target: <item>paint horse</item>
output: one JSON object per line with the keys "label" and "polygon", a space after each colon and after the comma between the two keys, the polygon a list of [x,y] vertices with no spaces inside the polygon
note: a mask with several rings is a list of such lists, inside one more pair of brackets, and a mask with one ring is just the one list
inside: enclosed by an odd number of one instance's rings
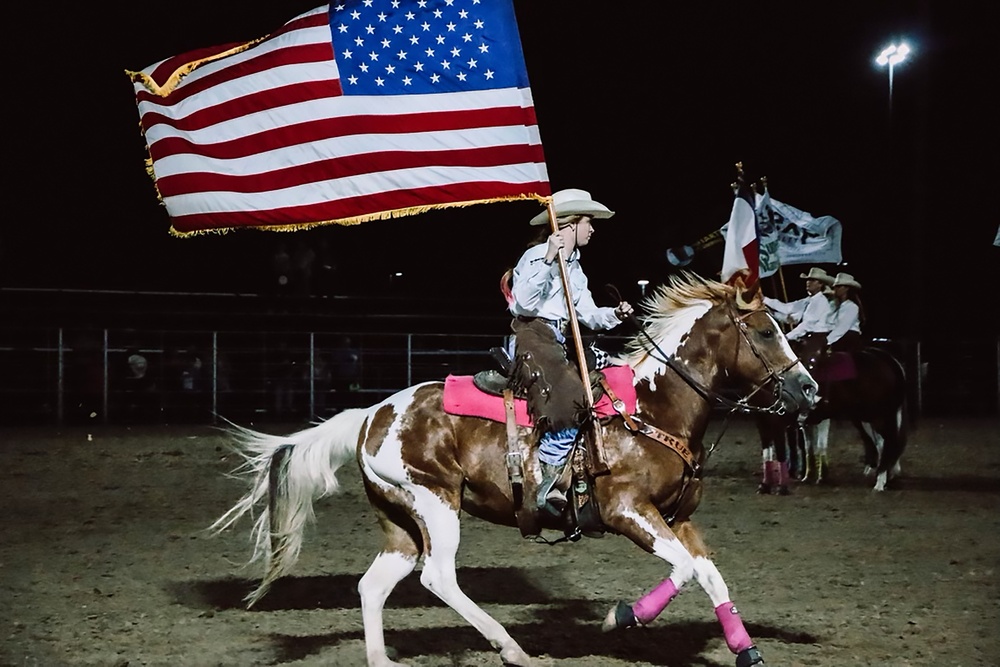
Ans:
{"label": "paint horse", "polygon": [[[419,581],[479,631],[508,665],[529,666],[532,660],[506,630],[461,590],[455,577],[461,513],[513,528],[519,508],[505,461],[509,445],[505,423],[446,413],[443,409],[444,382],[427,382],[402,390],[373,407],[343,411],[325,422],[283,437],[235,428],[245,461],[240,470],[250,482],[247,494],[213,524],[212,530],[223,531],[244,515],[257,513],[251,562],[262,560],[267,569],[262,581],[247,597],[248,607],[260,599],[276,580],[290,571],[299,554],[314,500],[338,491],[337,469],[355,458],[361,470],[365,489],[384,533],[384,546],[358,583],[369,667],[401,667],[389,658],[384,641],[383,608],[394,587],[424,560]],[[633,603],[620,602],[608,612],[603,625],[605,632],[649,623],[661,614],[682,586],[695,579],[709,597],[738,667],[764,664],[731,599],[728,588],[691,517],[701,497],[702,437],[723,385],[750,394],[769,393],[771,413],[806,411],[813,405],[818,388],[756,293],[683,273],[657,289],[641,303],[642,328],[616,360],[633,368],[636,412],[592,423],[600,431],[608,473],[593,478],[593,492],[606,533],[622,535],[671,566],[669,577]],[[525,498],[532,498],[542,475],[532,451],[537,438],[530,428],[516,427],[515,440],[524,459]],[[686,443],[688,459],[662,441],[669,438]],[[542,529],[561,529],[558,519],[537,515]]]}
{"label": "paint horse", "polygon": [[884,491],[889,481],[900,473],[900,457],[905,449],[907,436],[907,379],[904,366],[893,354],[879,347],[870,346],[853,353],[840,352],[821,355],[818,349],[802,349],[801,356],[820,386],[819,400],[800,431],[784,417],[764,415],[757,418],[763,448],[764,472],[758,493],[766,493],[771,490],[786,494],[789,466],[793,477],[816,483],[827,481],[829,473],[828,439],[832,420],[849,420],[860,436],[864,450],[864,475],[875,475],[874,491]]}

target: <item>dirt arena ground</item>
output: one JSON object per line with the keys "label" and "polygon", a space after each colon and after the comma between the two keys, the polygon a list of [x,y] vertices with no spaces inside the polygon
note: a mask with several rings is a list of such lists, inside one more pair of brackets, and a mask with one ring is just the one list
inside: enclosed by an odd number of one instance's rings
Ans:
{"label": "dirt arena ground", "polygon": [[[219,432],[207,426],[0,429],[0,509],[3,528],[0,550],[0,664],[13,666],[364,666],[364,646],[356,584],[379,547],[379,534],[354,469],[344,471],[345,494],[317,503],[318,523],[309,532],[295,574],[281,581],[253,612],[240,604],[258,571],[241,568],[249,555],[248,525],[212,538],[203,530],[243,494],[241,483],[226,476],[236,463]],[[923,419],[912,432],[900,479],[890,491],[876,495],[859,467],[860,445],[847,424],[833,425],[831,484],[823,486],[796,484],[788,497],[755,495],[760,466],[757,442],[746,422],[732,422],[707,466],[705,498],[696,515],[749,630],[771,667],[997,666],[1000,662],[1000,429],[996,420]],[[732,667],[734,659],[726,648],[708,598],[692,583],[652,625],[612,635],[600,633],[602,617],[619,599],[634,600],[668,574],[666,566],[622,538],[612,536],[550,546],[523,541],[518,532],[467,519],[457,573],[467,593],[493,614],[543,667]],[[500,666],[499,657],[476,632],[410,577],[390,596],[385,633],[399,660],[421,667]]]}

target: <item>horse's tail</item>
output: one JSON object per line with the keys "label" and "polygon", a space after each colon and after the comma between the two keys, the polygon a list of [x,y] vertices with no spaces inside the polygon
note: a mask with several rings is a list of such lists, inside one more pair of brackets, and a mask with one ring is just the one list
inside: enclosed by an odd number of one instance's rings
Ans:
{"label": "horse's tail", "polygon": [[252,529],[253,553],[247,564],[262,560],[267,571],[258,587],[245,598],[248,608],[265,595],[273,582],[288,572],[299,557],[305,525],[314,519],[313,500],[338,492],[340,485],[335,475],[337,470],[355,456],[359,435],[369,413],[367,409],[350,409],[337,414],[329,420],[287,436],[270,435],[231,424],[231,434],[237,442],[238,452],[245,461],[233,474],[250,480],[250,489],[234,506],[210,526],[209,530],[218,533],[235,524],[244,515],[253,513],[256,507],[263,505]]}
{"label": "horse's tail", "polygon": [[906,447],[910,426],[910,383],[911,379],[902,360],[890,350],[875,346],[871,346],[864,348],[867,352],[882,359],[889,366],[896,381],[892,397],[895,408],[895,424],[896,442],[894,456],[897,460]]}
{"label": "horse's tail", "polygon": [[902,453],[906,446],[911,417],[910,412],[909,398],[910,394],[910,379],[907,373],[905,365],[899,358],[894,355],[889,355],[894,363],[894,371],[899,382],[898,409],[898,424],[899,452]]}

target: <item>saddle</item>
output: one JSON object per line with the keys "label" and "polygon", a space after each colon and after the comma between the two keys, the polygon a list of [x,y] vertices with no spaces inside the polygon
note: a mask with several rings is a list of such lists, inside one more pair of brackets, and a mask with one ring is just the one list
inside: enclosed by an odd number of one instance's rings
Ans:
{"label": "saddle", "polygon": [[825,384],[857,378],[857,369],[854,355],[850,352],[828,352],[819,359],[814,369],[809,369],[818,383]]}
{"label": "saddle", "polygon": [[[478,372],[472,376],[473,385],[481,391],[488,394],[502,397],[508,386],[508,375],[491,369]],[[604,394],[601,384],[601,379],[603,375],[600,371],[590,371],[589,376],[593,398],[596,404]],[[518,390],[514,392],[514,397],[518,399],[527,400],[523,388]]]}
{"label": "saddle", "polygon": [[[472,376],[449,375],[445,380],[443,407],[448,414],[485,418],[503,423],[507,421],[504,395],[507,390],[507,377],[494,370],[480,371]],[[592,383],[596,383],[593,393],[595,400],[594,409],[598,420],[614,416],[620,411],[615,408],[613,399],[608,396],[603,385],[607,383],[609,388],[622,403],[619,408],[633,413],[637,404],[633,382],[634,373],[629,366],[611,366],[599,371],[591,371],[590,376]],[[529,427],[534,425],[528,412],[525,397],[513,395],[515,422],[518,426]]]}
{"label": "saddle", "polygon": [[[448,376],[445,381],[443,407],[446,413],[490,419],[507,425],[507,453],[505,459],[513,497],[518,525],[523,537],[538,537],[540,533],[539,517],[533,503],[524,503],[524,497],[534,497],[532,493],[525,494],[524,461],[517,427],[533,427],[524,395],[517,396],[508,386],[508,376],[495,370],[485,370],[470,376]],[[580,430],[582,441],[573,451],[567,471],[570,476],[567,492],[567,506],[562,516],[564,539],[576,542],[583,536],[602,537],[605,530],[593,491],[593,478],[608,471],[596,444],[592,428],[584,428]],[[623,412],[635,412],[636,400],[632,369],[627,366],[611,366],[601,371],[590,372],[595,412],[597,419],[609,418]],[[500,364],[506,371],[510,365]]]}

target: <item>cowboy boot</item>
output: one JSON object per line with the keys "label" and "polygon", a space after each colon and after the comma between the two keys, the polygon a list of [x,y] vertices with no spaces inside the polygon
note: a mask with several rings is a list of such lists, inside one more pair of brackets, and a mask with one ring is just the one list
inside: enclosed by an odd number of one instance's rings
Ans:
{"label": "cowboy boot", "polygon": [[542,474],[542,479],[539,485],[536,501],[536,505],[539,509],[557,517],[562,515],[567,503],[565,492],[559,488],[558,483],[561,479],[566,468],[566,463],[556,465],[540,462],[540,467]]}

